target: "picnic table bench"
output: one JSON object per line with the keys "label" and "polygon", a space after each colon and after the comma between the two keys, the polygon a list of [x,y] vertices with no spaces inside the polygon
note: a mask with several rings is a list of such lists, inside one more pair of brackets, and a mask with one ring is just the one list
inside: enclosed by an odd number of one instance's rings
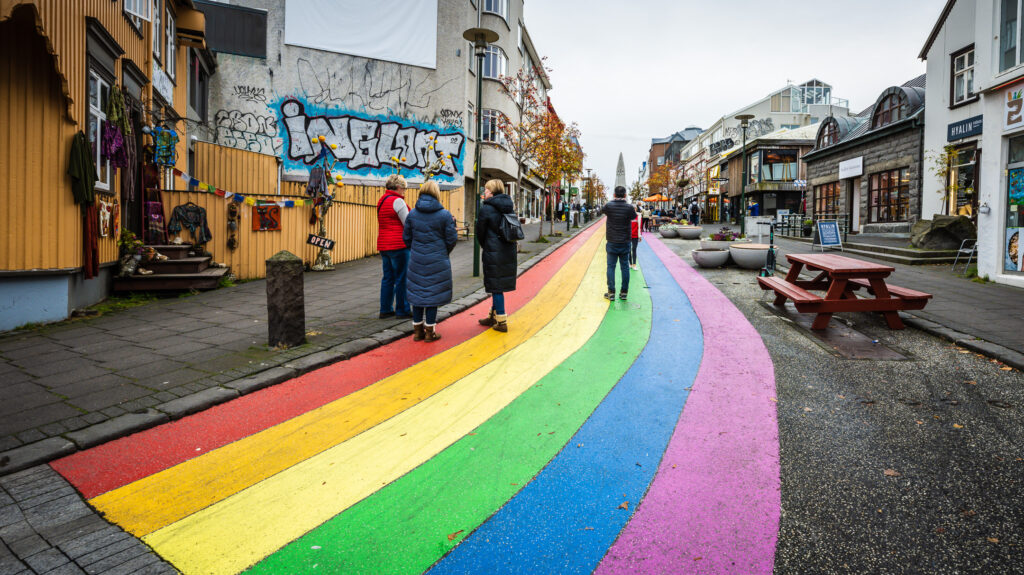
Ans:
{"label": "picnic table bench", "polygon": [[[787,300],[792,300],[798,312],[817,314],[811,329],[826,329],[833,314],[837,312],[882,312],[890,329],[904,329],[904,325],[897,311],[923,309],[932,295],[915,290],[887,284],[885,280],[895,269],[891,267],[833,254],[787,254],[791,266],[785,278],[773,277],[758,277],[761,289],[774,291],[776,295],[774,305],[782,307]],[[804,267],[811,271],[819,271],[818,275],[810,280],[800,280],[799,276]],[[854,290],[864,288],[872,297],[859,299]],[[812,291],[825,291],[825,296],[815,295]]]}

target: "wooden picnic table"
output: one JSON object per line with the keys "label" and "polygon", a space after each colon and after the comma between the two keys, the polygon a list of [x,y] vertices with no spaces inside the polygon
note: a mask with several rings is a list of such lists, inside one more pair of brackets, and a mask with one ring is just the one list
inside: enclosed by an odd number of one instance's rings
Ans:
{"label": "wooden picnic table", "polygon": [[[837,312],[882,312],[890,329],[902,329],[906,327],[898,315],[899,310],[922,310],[933,295],[889,284],[885,280],[895,269],[889,266],[869,262],[835,254],[786,254],[791,267],[785,278],[771,277],[758,277],[762,290],[773,290],[776,294],[774,305],[782,307],[789,298],[800,313],[817,313],[811,329],[821,330],[827,327],[833,314]],[[810,271],[818,271],[817,276],[810,280],[800,280],[799,275],[805,267]],[[872,297],[859,299],[854,291],[864,287]],[[813,295],[812,290],[825,292],[824,296]]]}

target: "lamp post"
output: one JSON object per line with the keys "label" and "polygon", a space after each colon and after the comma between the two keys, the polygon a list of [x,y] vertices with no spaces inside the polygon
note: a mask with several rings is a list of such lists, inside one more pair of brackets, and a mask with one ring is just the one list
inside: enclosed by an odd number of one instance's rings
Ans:
{"label": "lamp post", "polygon": [[[478,27],[466,30],[463,35],[466,40],[473,43],[477,60],[477,84],[476,107],[477,120],[476,124],[475,167],[474,180],[476,188],[475,197],[474,217],[478,215],[482,185],[481,181],[482,119],[482,79],[483,63],[486,52],[487,44],[498,41],[499,37],[496,31],[480,27],[480,10],[482,3],[478,1]],[[474,233],[473,272],[473,277],[480,277],[480,248],[479,239]]]}
{"label": "lamp post", "polygon": [[746,151],[746,135],[748,123],[754,116],[751,114],[741,114],[734,117],[741,122],[742,134],[742,180],[740,184],[740,191],[741,189],[739,212],[741,235],[745,234],[745,214],[746,210],[745,201],[745,186],[748,180],[747,170],[748,171]]}

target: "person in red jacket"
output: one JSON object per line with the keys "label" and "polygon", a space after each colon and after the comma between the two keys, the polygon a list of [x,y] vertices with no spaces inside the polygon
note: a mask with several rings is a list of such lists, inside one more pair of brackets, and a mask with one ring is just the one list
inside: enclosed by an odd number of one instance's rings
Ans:
{"label": "person in red jacket", "polygon": [[631,269],[637,270],[637,250],[639,242],[641,241],[640,228],[642,220],[641,217],[641,211],[639,207],[637,207],[637,216],[631,223],[631,242],[630,261]]}
{"label": "person in red jacket", "polygon": [[377,215],[379,231],[377,242],[377,248],[382,257],[383,273],[381,288],[379,318],[394,316],[406,318],[411,317],[411,311],[406,298],[406,273],[411,253],[403,240],[404,224],[409,211],[408,207],[404,200],[405,180],[401,175],[393,174],[386,179],[384,196],[377,203]]}

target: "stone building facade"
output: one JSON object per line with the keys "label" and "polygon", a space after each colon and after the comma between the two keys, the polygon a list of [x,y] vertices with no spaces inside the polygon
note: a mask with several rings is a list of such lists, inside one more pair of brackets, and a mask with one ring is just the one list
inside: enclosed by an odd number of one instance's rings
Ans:
{"label": "stone building facade", "polygon": [[875,105],[856,116],[841,118],[827,117],[819,127],[814,149],[803,157],[807,172],[806,213],[814,219],[838,219],[853,233],[908,234],[913,224],[922,218],[921,205],[923,176],[926,169],[923,151],[924,121],[924,76],[902,86],[892,87],[882,93]]}

